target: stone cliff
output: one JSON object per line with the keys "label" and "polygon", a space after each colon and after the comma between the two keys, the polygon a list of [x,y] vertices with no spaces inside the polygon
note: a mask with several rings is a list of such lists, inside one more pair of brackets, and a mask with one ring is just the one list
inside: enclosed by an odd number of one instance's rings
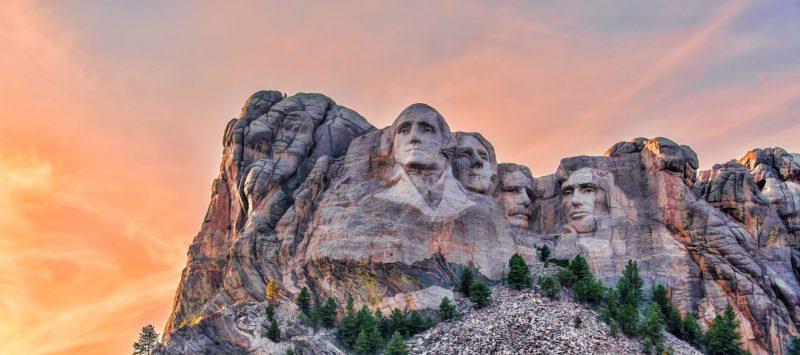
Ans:
{"label": "stone cliff", "polygon": [[460,271],[468,267],[488,281],[497,282],[504,276],[508,258],[516,252],[533,261],[536,246],[550,245],[556,258],[584,255],[601,281],[615,283],[629,259],[638,261],[647,285],[658,282],[667,286],[673,302],[684,312],[696,312],[705,325],[729,303],[736,309],[748,349],[754,353],[779,353],[800,319],[800,248],[800,156],[777,148],[755,149],[740,159],[698,173],[698,159],[692,149],[663,138],[638,138],[613,145],[603,156],[565,158],[554,174],[534,178],[529,169],[517,164],[498,164],[492,144],[478,133],[452,132],[443,116],[427,105],[415,104],[402,111],[391,126],[377,130],[360,115],[319,94],[298,94],[288,97],[277,91],[261,91],[249,97],[238,119],[230,121],[225,130],[220,175],[212,185],[211,203],[201,228],[190,248],[160,352],[166,354],[214,352],[237,353],[272,353],[284,349],[264,337],[265,286],[271,279],[279,283],[284,301],[277,315],[295,347],[311,353],[339,353],[333,344],[292,324],[297,310],[292,301],[305,286],[319,299],[334,297],[341,305],[351,295],[358,304],[385,310],[436,308],[444,295],[452,298]]}

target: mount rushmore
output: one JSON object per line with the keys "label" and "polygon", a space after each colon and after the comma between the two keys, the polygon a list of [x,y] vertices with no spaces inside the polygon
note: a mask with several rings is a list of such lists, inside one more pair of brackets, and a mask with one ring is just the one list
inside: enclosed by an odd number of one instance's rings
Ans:
{"label": "mount rushmore", "polygon": [[[403,110],[389,128],[377,129],[355,111],[340,106],[324,95],[300,93],[289,97],[277,91],[258,91],[247,100],[238,118],[231,120],[225,129],[219,178],[214,180],[208,212],[190,248],[160,352],[166,354],[196,353],[215,346],[225,352],[268,353],[272,343],[263,336],[265,285],[275,279],[284,299],[293,300],[304,286],[318,299],[334,297],[341,306],[351,296],[358,304],[387,311],[437,308],[442,297],[453,299],[460,272],[467,267],[490,282],[499,282],[505,274],[509,257],[516,253],[535,263],[537,248],[548,245],[553,257],[566,259],[583,254],[600,280],[609,285],[617,280],[629,259],[637,261],[647,288],[656,282],[667,286],[672,303],[683,312],[694,312],[705,326],[730,303],[736,312],[747,349],[754,353],[780,353],[783,342],[797,333],[796,322],[800,322],[800,240],[800,156],[779,148],[753,149],[738,160],[714,165],[711,170],[698,172],[698,158],[692,149],[665,138],[638,138],[612,145],[602,156],[565,157],[552,175],[534,176],[525,165],[498,163],[493,145],[479,133],[453,132],[443,116],[427,104],[414,104]],[[322,341],[284,324],[293,344],[309,353],[325,353]],[[290,319],[298,310],[291,301],[278,309],[278,319]]]}

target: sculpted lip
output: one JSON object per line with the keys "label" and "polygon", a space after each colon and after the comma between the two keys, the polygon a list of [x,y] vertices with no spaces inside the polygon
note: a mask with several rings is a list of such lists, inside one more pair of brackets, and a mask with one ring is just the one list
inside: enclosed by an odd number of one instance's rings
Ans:
{"label": "sculpted lip", "polygon": [[576,218],[580,218],[588,215],[590,213],[583,211],[575,211],[570,213],[570,217]]}

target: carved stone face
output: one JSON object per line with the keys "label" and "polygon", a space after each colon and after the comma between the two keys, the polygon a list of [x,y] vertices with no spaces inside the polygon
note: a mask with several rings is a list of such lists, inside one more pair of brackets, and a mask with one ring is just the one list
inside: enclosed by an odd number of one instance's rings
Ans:
{"label": "carved stone face", "polygon": [[571,227],[578,233],[593,233],[596,229],[596,215],[598,206],[604,207],[605,199],[605,192],[601,189],[598,179],[597,173],[591,168],[582,168],[572,173],[566,181],[562,183],[561,190],[562,202],[562,206],[566,216],[567,225]]}
{"label": "carved stone face", "polygon": [[392,148],[395,162],[401,165],[407,170],[415,169],[422,170],[441,170],[446,162],[446,158],[441,152],[441,148],[444,143],[443,128],[439,125],[436,111],[425,111],[418,109],[410,114],[401,115],[393,125],[395,130]]}
{"label": "carved stone face", "polygon": [[478,139],[471,135],[462,135],[459,141],[453,165],[456,177],[466,189],[477,193],[484,194],[488,191],[491,186],[491,179],[493,174],[488,151]]}
{"label": "carved stone face", "polygon": [[530,205],[532,193],[531,188],[533,181],[520,170],[512,170],[512,171],[500,174],[500,179],[501,189],[499,199],[501,205],[505,213],[505,217],[511,226],[517,228],[528,229],[531,215]]}

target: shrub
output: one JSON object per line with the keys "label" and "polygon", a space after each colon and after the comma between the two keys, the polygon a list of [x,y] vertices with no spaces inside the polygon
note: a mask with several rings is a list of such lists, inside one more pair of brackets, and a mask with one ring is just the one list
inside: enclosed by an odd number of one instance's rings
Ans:
{"label": "shrub", "polygon": [[296,303],[300,309],[304,314],[308,315],[310,311],[311,302],[310,300],[311,296],[307,288],[303,287],[300,292],[296,300]]}
{"label": "shrub", "polygon": [[550,248],[546,245],[545,245],[538,249],[539,251],[539,259],[544,263],[545,267],[548,266],[549,260],[549,259],[551,252]]}
{"label": "shrub", "polygon": [[703,332],[700,326],[695,317],[693,313],[687,313],[683,321],[683,339],[693,346],[697,347],[701,347],[704,341],[703,336],[704,338]]}
{"label": "shrub", "polygon": [[541,276],[538,280],[538,285],[543,293],[548,297],[557,299],[560,294],[560,288],[558,280],[552,276]]}
{"label": "shrub", "polygon": [[439,306],[439,314],[442,320],[449,320],[454,318],[457,314],[456,306],[452,303],[449,298],[445,296],[442,300]]}
{"label": "shrub", "polygon": [[574,320],[574,327],[577,328],[581,328],[583,322],[580,316],[581,315],[576,315],[575,319]]}
{"label": "shrub", "polygon": [[322,323],[324,327],[331,328],[335,326],[337,315],[337,306],[335,301],[333,297],[329,297],[326,302],[324,306],[321,307],[320,317],[319,318]]}
{"label": "shrub", "polygon": [[267,337],[274,342],[279,342],[281,337],[280,331],[278,327],[277,321],[273,319],[271,322],[270,326],[268,329],[268,333]]}
{"label": "shrub", "polygon": [[530,273],[530,269],[522,257],[518,254],[514,254],[509,260],[508,264],[509,266],[509,271],[507,275],[507,281],[510,286],[518,290],[525,288],[531,288],[532,280]]}
{"label": "shrub", "polygon": [[[642,325],[642,335],[644,340],[648,342],[651,346],[655,348],[655,353],[660,354],[663,350],[663,337],[664,323],[660,307],[657,303],[652,302],[646,311],[644,321]],[[646,348],[646,352],[650,354],[650,350]]]}
{"label": "shrub", "polygon": [[478,308],[483,308],[491,303],[491,291],[483,282],[479,280],[475,280],[472,284],[470,288],[470,300],[478,306]]}
{"label": "shrub", "polygon": [[571,287],[577,280],[577,278],[574,273],[570,270],[566,268],[559,270],[558,274],[557,272],[557,277],[560,284],[567,287]]}
{"label": "shrub", "polygon": [[741,348],[742,344],[741,337],[737,330],[739,323],[732,308],[729,304],[722,315],[717,315],[706,332],[705,339],[706,350],[709,355],[739,355],[748,354]]}
{"label": "shrub", "polygon": [[383,355],[406,355],[409,353],[405,347],[402,336],[396,331],[387,345]]}

